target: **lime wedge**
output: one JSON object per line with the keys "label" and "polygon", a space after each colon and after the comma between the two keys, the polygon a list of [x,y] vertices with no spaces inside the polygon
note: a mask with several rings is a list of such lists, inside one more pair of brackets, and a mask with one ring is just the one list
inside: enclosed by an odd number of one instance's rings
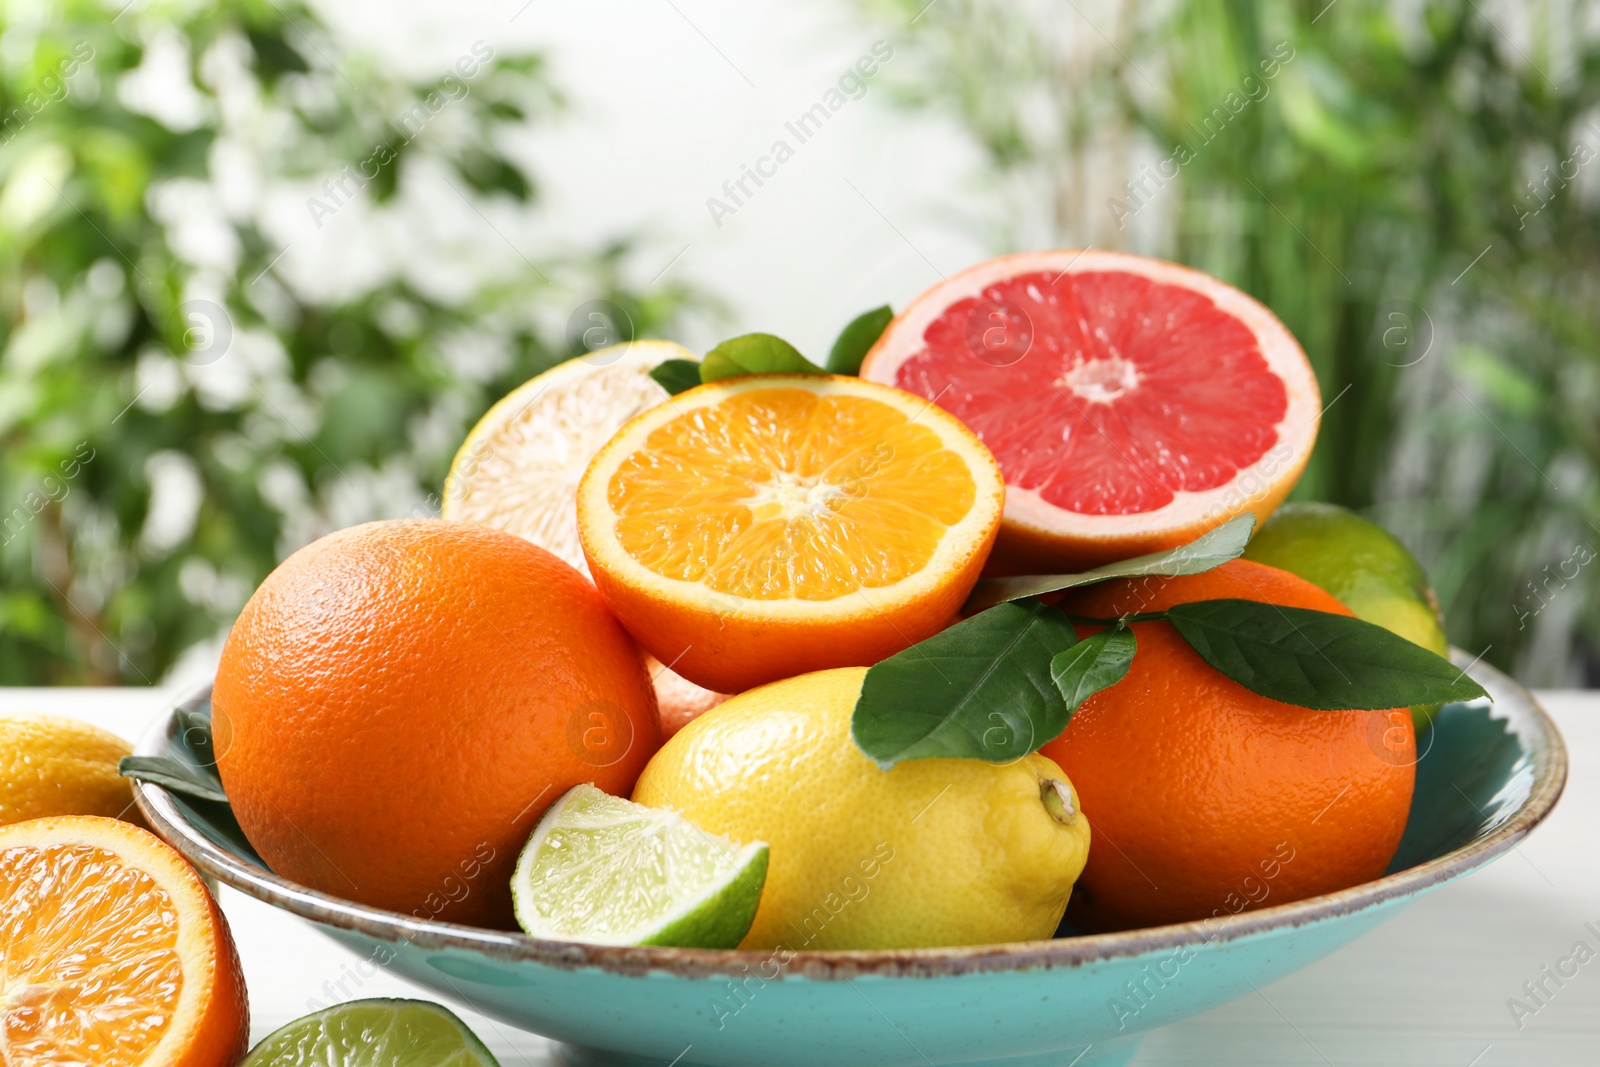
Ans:
{"label": "lime wedge", "polygon": [[239,1067],[499,1067],[494,1057],[455,1014],[439,1005],[423,1001],[396,999],[372,999],[341,1004],[297,1019],[265,1037],[242,1062]]}
{"label": "lime wedge", "polygon": [[700,829],[675,812],[648,807],[606,794],[592,785],[578,785],[563,795],[544,815],[521,854],[511,882],[517,921],[533,937],[605,944],[721,948],[736,947],[754,920],[767,870],[768,846],[761,842],[743,845]]}

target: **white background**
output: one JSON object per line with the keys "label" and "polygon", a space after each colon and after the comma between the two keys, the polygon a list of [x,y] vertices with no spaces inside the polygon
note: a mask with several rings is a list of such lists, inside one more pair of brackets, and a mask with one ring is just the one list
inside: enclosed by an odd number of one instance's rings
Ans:
{"label": "white background", "polygon": [[[844,321],[885,301],[901,306],[931,283],[987,254],[972,225],[962,222],[961,198],[976,180],[977,154],[958,128],[937,119],[914,119],[892,106],[881,74],[802,145],[783,126],[810,107],[879,39],[894,48],[893,35],[851,18],[848,5],[690,0],[612,0],[596,4],[485,0],[473,3],[324,0],[316,5],[342,38],[425,76],[440,75],[480,38],[502,55],[529,46],[549,56],[554,82],[571,101],[565,118],[538,126],[522,147],[537,163],[551,243],[589,244],[624,233],[642,233],[649,239],[638,282],[647,284],[660,269],[699,282],[725,301],[734,317],[728,325],[701,325],[683,340],[704,348],[727,334],[759,329],[786,337],[810,355],[821,357]],[[784,137],[797,153],[718,228],[705,202]],[[886,68],[906,67],[910,53],[899,50]],[[485,229],[486,244],[500,239]]]}

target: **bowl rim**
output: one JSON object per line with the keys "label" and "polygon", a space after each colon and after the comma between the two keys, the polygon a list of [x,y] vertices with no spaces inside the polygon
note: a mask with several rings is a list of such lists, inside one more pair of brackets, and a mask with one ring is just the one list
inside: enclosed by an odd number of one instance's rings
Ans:
{"label": "bowl rim", "polygon": [[[758,951],[621,946],[542,940],[519,933],[424,919],[358,903],[305,887],[241,860],[194,829],[165,788],[133,780],[135,803],[151,827],[200,871],[246,895],[323,926],[428,950],[455,949],[506,962],[531,962],[561,969],[595,968],[630,975],[664,971],[688,977],[722,976],[749,977],[751,966],[773,960],[778,978],[849,979],[860,976],[935,977],[968,973],[1074,967],[1112,959],[1209,945],[1339,917],[1414,895],[1484,865],[1511,849],[1548,815],[1564,789],[1568,768],[1567,750],[1553,721],[1528,691],[1496,669],[1453,648],[1452,658],[1500,702],[1518,705],[1507,717],[1530,759],[1534,776],[1527,796],[1507,821],[1463,846],[1411,868],[1335,892],[1208,919],[1068,938],[955,947],[886,950]],[[139,755],[159,754],[176,726],[176,711],[196,708],[209,699],[211,686],[206,683],[152,722],[135,747]]]}

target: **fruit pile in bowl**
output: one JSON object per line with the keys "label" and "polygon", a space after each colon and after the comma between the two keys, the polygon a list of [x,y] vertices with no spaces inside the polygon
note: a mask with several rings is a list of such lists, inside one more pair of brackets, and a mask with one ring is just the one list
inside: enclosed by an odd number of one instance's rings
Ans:
{"label": "fruit pile in bowl", "polygon": [[730,339],[701,357],[662,341],[595,351],[532,380],[499,402],[466,438],[444,487],[443,519],[373,523],[333,533],[290,556],[253,595],[228,637],[213,688],[158,726],[130,768],[145,817],[201,871],[291,911],[439,993],[566,1042],[571,1063],[1125,1063],[1142,1031],[1213,1005],[1332,950],[1422,891],[1501,854],[1546,814],[1565,776],[1559,738],[1527,695],[1486,666],[1451,661],[1425,575],[1396,539],[1336,507],[1283,504],[1313,449],[1321,406],[1316,378],[1294,338],[1263,306],[1213,278],[1160,261],[1093,251],[1039,253],[987,262],[940,283],[901,312],[868,311],[816,362],[768,333]]}

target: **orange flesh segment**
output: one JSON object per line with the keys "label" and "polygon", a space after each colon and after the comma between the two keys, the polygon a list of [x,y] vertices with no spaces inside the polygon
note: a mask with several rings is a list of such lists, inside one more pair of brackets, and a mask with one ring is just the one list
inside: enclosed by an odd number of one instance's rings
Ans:
{"label": "orange flesh segment", "polygon": [[664,577],[699,583],[719,593],[752,599],[826,601],[860,590],[894,585],[928,565],[947,530],[965,518],[976,500],[976,485],[963,457],[945,447],[936,433],[887,403],[863,396],[819,395],[803,388],[770,388],[736,392],[713,406],[694,409],[654,429],[642,446],[624,459],[607,486],[619,543],[639,564]]}
{"label": "orange flesh segment", "polygon": [[163,1038],[179,1005],[183,976],[177,945],[179,918],[171,897],[146,873],[126,866],[114,853],[85,844],[16,848],[0,851],[0,1032],[0,1067],[112,1067],[142,1063]]}

